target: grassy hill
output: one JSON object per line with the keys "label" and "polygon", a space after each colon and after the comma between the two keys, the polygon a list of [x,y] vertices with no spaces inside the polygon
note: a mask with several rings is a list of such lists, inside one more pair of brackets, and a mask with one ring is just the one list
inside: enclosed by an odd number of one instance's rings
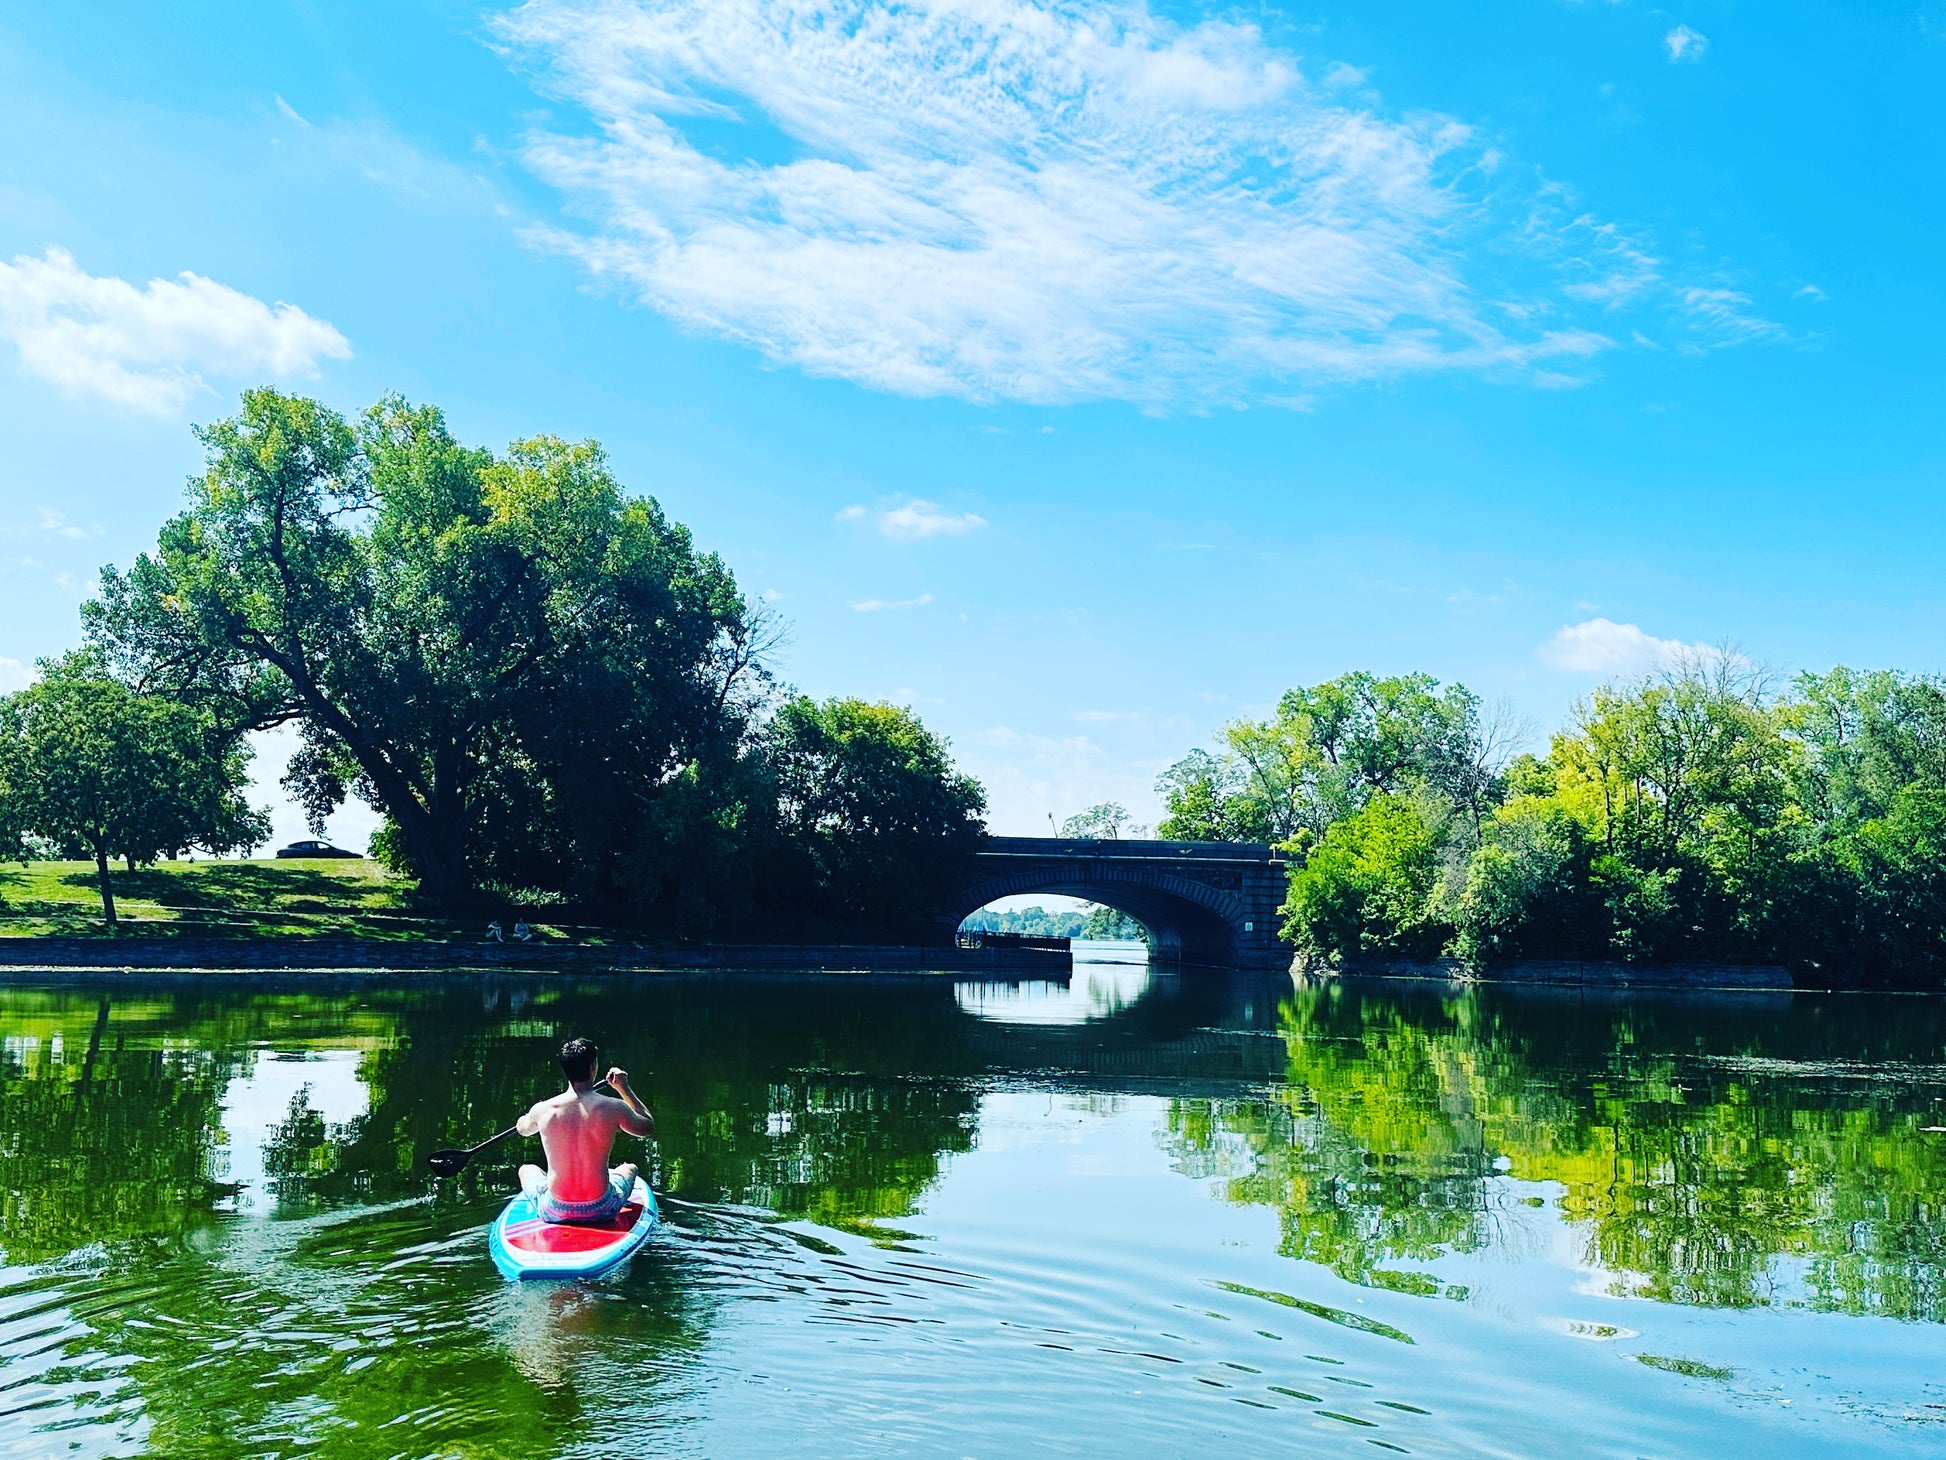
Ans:
{"label": "grassy hill", "polygon": [[[480,937],[484,919],[465,924],[414,914],[410,905],[413,884],[367,859],[343,860],[214,860],[166,862],[132,872],[116,869],[110,877],[125,936],[439,938]],[[106,936],[93,864],[84,862],[37,862],[0,868],[0,936]]]}

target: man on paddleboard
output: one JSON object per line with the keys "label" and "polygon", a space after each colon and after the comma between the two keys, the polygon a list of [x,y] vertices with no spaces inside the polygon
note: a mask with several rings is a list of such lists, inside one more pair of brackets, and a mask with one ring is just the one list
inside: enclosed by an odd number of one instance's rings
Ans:
{"label": "man on paddleboard", "polygon": [[576,1037],[561,1047],[560,1063],[569,1085],[563,1093],[534,1104],[515,1124],[520,1136],[540,1135],[548,1167],[522,1165],[519,1175],[523,1189],[534,1197],[540,1217],[549,1223],[594,1224],[608,1221],[623,1207],[634,1186],[638,1170],[632,1163],[609,1168],[608,1162],[617,1131],[644,1138],[654,1133],[654,1118],[629,1087],[626,1070],[610,1068],[605,1077],[616,1096],[603,1095],[593,1089],[599,1052],[592,1042]]}

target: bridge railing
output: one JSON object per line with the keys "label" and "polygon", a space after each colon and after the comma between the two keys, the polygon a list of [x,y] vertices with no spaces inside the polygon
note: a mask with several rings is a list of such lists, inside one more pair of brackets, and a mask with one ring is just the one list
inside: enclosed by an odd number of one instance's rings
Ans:
{"label": "bridge railing", "polygon": [[988,836],[980,850],[994,855],[1119,857],[1163,859],[1230,860],[1262,863],[1283,860],[1283,854],[1267,844],[1227,842],[1174,841],[1150,839],[1079,838]]}

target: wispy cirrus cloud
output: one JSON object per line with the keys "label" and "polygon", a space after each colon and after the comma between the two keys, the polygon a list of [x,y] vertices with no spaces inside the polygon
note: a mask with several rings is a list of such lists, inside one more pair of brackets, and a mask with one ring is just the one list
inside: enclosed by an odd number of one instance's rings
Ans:
{"label": "wispy cirrus cloud", "polygon": [[69,521],[64,514],[48,507],[41,507],[38,513],[40,530],[63,537],[76,540],[102,536],[104,531],[100,524],[94,524],[84,527]]}
{"label": "wispy cirrus cloud", "polygon": [[155,278],[140,288],[120,278],[89,275],[65,250],[50,246],[40,258],[23,255],[0,265],[0,336],[15,344],[22,370],[77,395],[92,395],[148,413],[166,414],[179,410],[206,385],[205,375],[236,377],[263,373],[278,378],[315,375],[321,360],[349,358],[350,345],[336,328],[285,302],[272,305],[186,270],[174,280]]}
{"label": "wispy cirrus cloud", "polygon": [[1607,675],[1629,675],[1646,673],[1691,655],[1707,653],[1708,645],[1652,636],[1633,623],[1617,623],[1601,616],[1563,627],[1541,645],[1538,654],[1543,664],[1556,670]]}
{"label": "wispy cirrus cloud", "polygon": [[1117,398],[1159,409],[1220,403],[1308,403],[1310,386],[1445,371],[1562,385],[1614,343],[1606,316],[1624,307],[1694,324],[1651,242],[1591,216],[1453,117],[1389,110],[1355,69],[1282,51],[1248,23],[1225,19],[1184,26],[1130,0],[1083,8],[1045,0],[902,6],[879,0],[535,0],[498,19],[499,32],[586,121],[532,132],[523,155],[592,225],[529,231],[626,294],[693,329],[745,342],[774,362],[899,393],[1038,402]]}
{"label": "wispy cirrus cloud", "polygon": [[926,499],[912,498],[876,513],[862,504],[852,504],[836,512],[834,520],[841,522],[861,522],[875,519],[878,532],[897,541],[962,535],[988,526],[986,518],[969,511],[954,512]]}
{"label": "wispy cirrus cloud", "polygon": [[934,600],[932,593],[923,593],[914,598],[902,600],[867,599],[852,602],[850,606],[853,611],[863,613],[906,610],[930,605]]}
{"label": "wispy cirrus cloud", "polygon": [[1719,287],[1690,286],[1678,290],[1678,298],[1693,322],[1695,342],[1706,345],[1725,345],[1782,340],[1789,334],[1783,325],[1753,313],[1749,296],[1737,290]]}

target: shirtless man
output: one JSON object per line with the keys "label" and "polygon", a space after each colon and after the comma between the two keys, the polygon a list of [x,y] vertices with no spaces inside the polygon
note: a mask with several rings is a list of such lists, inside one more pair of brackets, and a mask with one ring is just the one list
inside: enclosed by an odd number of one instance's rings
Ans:
{"label": "shirtless man", "polygon": [[617,1097],[597,1093],[593,1087],[599,1049],[588,1040],[575,1038],[563,1045],[559,1059],[569,1085],[565,1092],[534,1104],[516,1123],[521,1136],[540,1135],[548,1169],[523,1164],[519,1172],[522,1189],[534,1196],[541,1219],[552,1223],[599,1224],[613,1217],[624,1206],[636,1180],[637,1168],[633,1163],[607,1167],[617,1130],[642,1138],[654,1134],[654,1118],[629,1087],[627,1072],[618,1067],[609,1069],[605,1078]]}

